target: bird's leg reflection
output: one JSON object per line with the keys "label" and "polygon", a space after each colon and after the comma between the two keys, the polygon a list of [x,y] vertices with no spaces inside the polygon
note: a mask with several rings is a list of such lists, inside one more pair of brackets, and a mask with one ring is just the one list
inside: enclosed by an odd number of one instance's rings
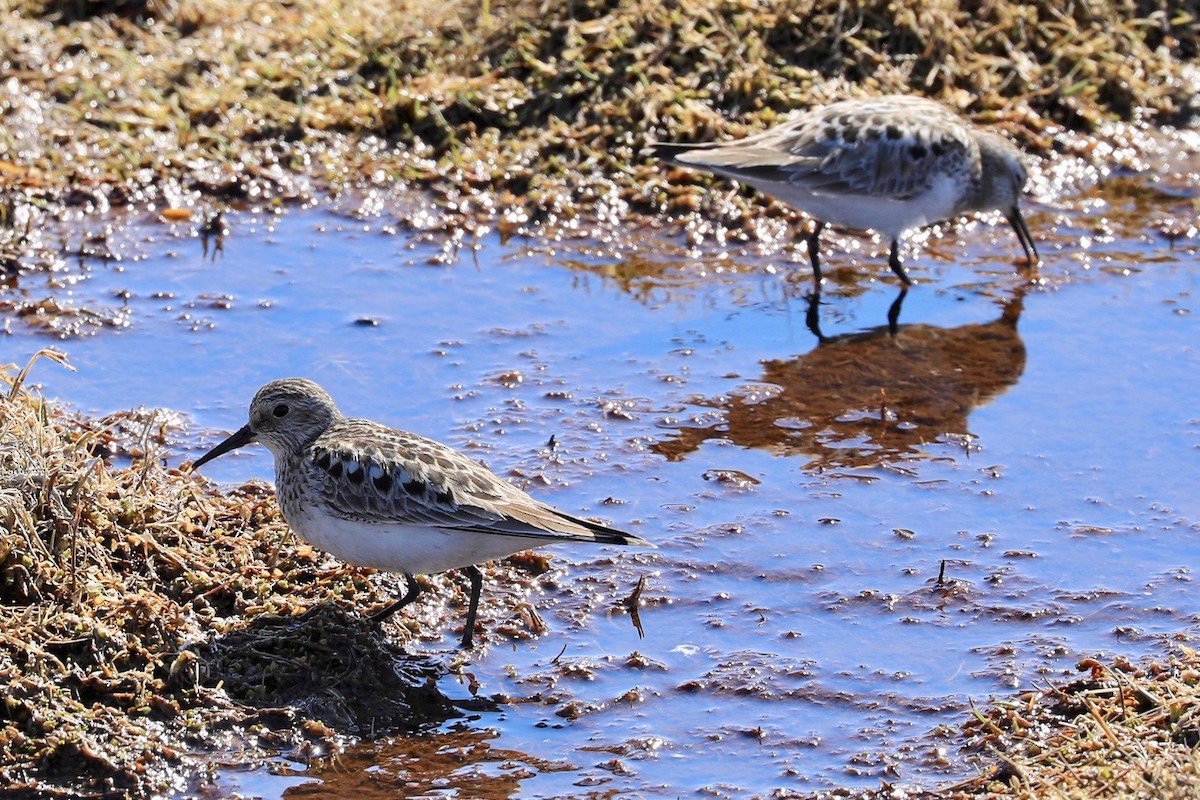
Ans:
{"label": "bird's leg reflection", "polygon": [[902,285],[897,296],[889,307],[887,316],[889,333],[895,335],[898,331],[898,322],[904,300],[907,294],[908,290],[907,286]]}
{"label": "bird's leg reflection", "polygon": [[827,341],[827,337],[823,335],[820,329],[820,291],[818,285],[812,293],[808,294],[806,298],[807,306],[805,318],[806,326],[821,343]]}
{"label": "bird's leg reflection", "polygon": [[[806,297],[807,305],[805,319],[806,327],[810,330],[820,343],[826,343],[832,340],[823,334],[820,327],[820,312],[821,296],[819,291],[814,291]],[[890,305],[887,314],[887,330],[890,335],[895,335],[899,328],[899,319],[903,304],[908,292],[908,286],[902,286],[896,297]]]}

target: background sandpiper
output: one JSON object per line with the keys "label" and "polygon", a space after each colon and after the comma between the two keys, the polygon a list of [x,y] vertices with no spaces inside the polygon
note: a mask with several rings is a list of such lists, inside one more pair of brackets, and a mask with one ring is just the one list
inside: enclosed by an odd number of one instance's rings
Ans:
{"label": "background sandpiper", "polygon": [[1028,178],[1019,149],[1004,137],[973,127],[945,106],[927,99],[905,96],[846,100],[801,114],[765,132],[739,140],[693,144],[653,143],[649,153],[676,165],[706,170],[742,182],[802,210],[817,221],[807,240],[815,280],[820,283],[819,235],[827,224],[858,230],[873,230],[891,238],[889,265],[906,286],[911,282],[898,255],[898,241],[906,231],[972,212],[1001,211],[1012,226],[1024,250],[1028,266],[1037,266],[1038,258],[1033,239],[1019,209],[1019,199]]}
{"label": "background sandpiper", "polygon": [[269,382],[257,392],[250,406],[248,423],[191,465],[193,470],[228,451],[258,441],[274,454],[278,503],[289,526],[304,539],[351,563],[404,574],[408,586],[404,596],[373,616],[381,621],[414,600],[421,590],[413,576],[464,567],[471,584],[470,602],[461,645],[471,647],[482,582],[477,564],[560,541],[654,547],[642,538],[558,511],[494,475],[480,464],[444,444],[367,420],[344,417],[324,388],[309,380],[293,378]]}

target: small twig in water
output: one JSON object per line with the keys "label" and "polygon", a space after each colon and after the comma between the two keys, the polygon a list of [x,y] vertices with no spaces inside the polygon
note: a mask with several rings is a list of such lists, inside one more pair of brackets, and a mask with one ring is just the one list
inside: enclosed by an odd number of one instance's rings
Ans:
{"label": "small twig in water", "polygon": [[631,620],[641,639],[645,638],[644,630],[641,622],[639,613],[640,599],[645,584],[646,576],[643,574],[629,596],[623,601],[629,612]]}

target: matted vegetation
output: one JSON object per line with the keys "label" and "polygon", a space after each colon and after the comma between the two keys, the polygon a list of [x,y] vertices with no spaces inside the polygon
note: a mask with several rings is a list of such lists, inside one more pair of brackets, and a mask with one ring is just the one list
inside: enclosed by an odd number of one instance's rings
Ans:
{"label": "matted vegetation", "polygon": [[[1195,111],[1187,66],[1200,50],[1200,20],[1185,10],[1166,11],[1152,2],[1057,0],[973,3],[722,0],[682,3],[647,0],[466,0],[462,2],[297,0],[287,3],[180,0],[176,2],[28,2],[2,17],[0,40],[6,82],[0,85],[0,182],[30,198],[102,209],[110,205],[304,199],[328,190],[405,185],[429,191],[443,218],[462,226],[480,217],[514,227],[531,221],[562,225],[583,216],[605,219],[634,212],[690,211],[716,202],[693,186],[678,186],[639,153],[648,139],[708,139],[766,126],[793,110],[851,95],[914,91],[947,101],[980,121],[999,124],[1036,154],[1070,147],[1099,160],[1084,139],[1056,140],[1050,135],[1060,126],[1092,134],[1106,120],[1178,121]],[[749,224],[745,198],[721,213]]]}
{"label": "matted vegetation", "polygon": [[988,755],[1000,759],[993,769],[961,787],[964,797],[1023,796],[1069,800],[1101,800],[1141,797],[1178,800],[1200,796],[1200,685],[1200,653],[1181,647],[1177,657],[1135,665],[1121,658],[1107,664],[1087,658],[1077,666],[1086,676],[1062,687],[1049,685],[1010,701],[998,702],[966,727],[969,737]]}
{"label": "matted vegetation", "polygon": [[976,715],[963,728],[969,744],[989,766],[970,779],[932,792],[887,784],[878,790],[822,792],[821,798],[855,798],[859,800],[1003,800],[1007,798],[1036,798],[1040,800],[1126,800],[1134,797],[1161,800],[1190,800],[1200,793],[1200,653],[1182,646],[1174,657],[1136,665],[1119,658],[1107,663],[1085,658],[1077,667],[1085,676],[1062,686],[1048,684],[1009,700],[998,701]]}

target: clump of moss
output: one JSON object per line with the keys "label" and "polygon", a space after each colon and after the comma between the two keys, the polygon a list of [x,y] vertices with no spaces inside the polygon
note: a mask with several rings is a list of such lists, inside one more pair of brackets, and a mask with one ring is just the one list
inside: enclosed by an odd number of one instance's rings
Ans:
{"label": "clump of moss", "polygon": [[[338,743],[341,735],[418,726],[455,713],[429,685],[440,673],[430,662],[405,656],[396,643],[349,610],[387,602],[387,590],[366,579],[366,573],[329,562],[289,536],[268,488],[253,483],[223,495],[212,491],[193,476],[161,466],[161,427],[151,416],[135,450],[113,442],[126,418],[108,424],[65,415],[25,388],[26,370],[0,372],[0,783],[8,791],[41,789],[138,796],[181,788],[204,774],[195,753],[211,750],[217,737],[232,734],[251,758],[259,745],[285,749],[315,742],[325,749]],[[107,465],[103,453],[140,453],[129,467]]]}

